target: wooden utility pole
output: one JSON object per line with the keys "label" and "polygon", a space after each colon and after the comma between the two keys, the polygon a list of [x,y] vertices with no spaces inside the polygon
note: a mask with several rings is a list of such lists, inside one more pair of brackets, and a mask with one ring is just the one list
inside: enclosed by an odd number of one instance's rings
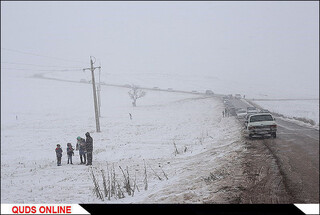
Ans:
{"label": "wooden utility pole", "polygon": [[98,115],[98,113],[97,96],[95,83],[94,72],[95,69],[98,68],[100,69],[102,67],[94,67],[93,64],[94,64],[92,60],[92,56],[90,56],[90,58],[91,68],[86,68],[82,70],[91,70],[92,78],[93,93],[94,103],[95,116],[96,122],[96,131],[99,132],[100,132],[99,113]]}

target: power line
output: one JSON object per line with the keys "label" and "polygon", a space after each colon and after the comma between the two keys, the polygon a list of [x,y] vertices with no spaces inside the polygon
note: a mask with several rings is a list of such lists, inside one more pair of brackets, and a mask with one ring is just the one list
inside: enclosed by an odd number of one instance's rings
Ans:
{"label": "power line", "polygon": [[76,60],[68,59],[66,59],[55,57],[43,55],[38,54],[29,52],[21,51],[12,49],[2,48],[0,49],[4,50],[14,52],[23,54],[36,56],[49,58],[59,60],[71,62],[77,62],[84,63],[84,62]]}
{"label": "power line", "polygon": [[73,67],[61,66],[45,65],[41,65],[31,64],[25,63],[9,62],[1,62],[1,64],[5,64],[20,65],[34,66],[43,67],[48,67],[63,68],[75,68],[82,69],[79,67]]}
{"label": "power line", "polygon": [[11,70],[15,70],[30,71],[82,71],[82,69],[66,69],[56,70],[50,69],[52,70],[48,69],[33,69],[17,68],[0,68],[2,69]]}

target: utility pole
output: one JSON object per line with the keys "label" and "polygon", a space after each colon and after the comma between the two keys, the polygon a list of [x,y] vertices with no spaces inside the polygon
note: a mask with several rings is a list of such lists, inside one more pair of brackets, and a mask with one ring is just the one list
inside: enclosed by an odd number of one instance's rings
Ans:
{"label": "utility pole", "polygon": [[87,68],[83,69],[83,71],[87,70],[91,70],[92,78],[93,93],[94,103],[95,114],[96,124],[96,131],[99,132],[100,132],[100,128],[99,117],[97,103],[97,96],[95,83],[94,72],[95,69],[98,68],[100,69],[102,67],[94,67],[93,64],[94,64],[92,60],[92,56],[90,56],[90,58],[91,68]]}

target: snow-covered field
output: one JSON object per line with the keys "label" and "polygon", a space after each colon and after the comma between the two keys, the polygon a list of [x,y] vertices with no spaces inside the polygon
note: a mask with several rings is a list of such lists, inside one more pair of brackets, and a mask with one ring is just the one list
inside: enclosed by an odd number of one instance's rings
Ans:
{"label": "snow-covered field", "polygon": [[[102,101],[101,112],[101,133],[96,133],[92,97],[92,87],[87,84],[62,82],[41,79],[29,78],[30,74],[16,72],[1,74],[1,199],[2,203],[96,203],[103,202],[93,194],[93,184],[90,167],[80,165],[78,151],[73,158],[75,165],[67,165],[66,146],[68,141],[75,145],[77,135],[84,137],[85,132],[90,131],[94,140],[93,169],[100,184],[102,187],[101,171],[114,166],[118,182],[122,183],[123,178],[119,166],[129,171],[132,181],[135,177],[140,192],[135,192],[133,197],[127,195],[122,199],[113,199],[103,201],[118,203],[130,202],[137,203],[181,203],[185,202],[200,203],[207,202],[228,203],[226,193],[216,192],[222,187],[236,179],[241,173],[239,154],[243,150],[243,144],[240,140],[240,128],[234,118],[221,118],[223,106],[220,100],[208,97],[175,93],[147,91],[147,96],[138,100],[136,109],[132,107],[126,88],[108,87],[104,86],[101,92]],[[55,148],[58,143],[62,145],[64,152],[61,167],[56,166]],[[147,165],[148,189],[144,191],[144,163]],[[211,172],[220,177],[208,181]],[[174,142],[179,153],[175,154]],[[129,112],[134,117],[130,121]],[[156,175],[160,176],[161,180]]]}

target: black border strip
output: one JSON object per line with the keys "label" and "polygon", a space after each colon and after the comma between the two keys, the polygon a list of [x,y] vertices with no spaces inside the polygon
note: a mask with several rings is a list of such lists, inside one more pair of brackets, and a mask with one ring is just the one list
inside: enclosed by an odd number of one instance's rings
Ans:
{"label": "black border strip", "polygon": [[168,215],[166,214],[185,215],[189,214],[200,215],[233,215],[237,214],[256,215],[267,215],[271,214],[280,215],[304,215],[304,213],[293,204],[241,204],[237,205],[231,204],[220,204],[222,205],[214,204],[148,204],[80,204],[83,208],[87,210],[90,214],[94,215],[99,214],[125,214],[129,215],[133,214],[142,215],[146,214],[150,215],[157,214]]}

